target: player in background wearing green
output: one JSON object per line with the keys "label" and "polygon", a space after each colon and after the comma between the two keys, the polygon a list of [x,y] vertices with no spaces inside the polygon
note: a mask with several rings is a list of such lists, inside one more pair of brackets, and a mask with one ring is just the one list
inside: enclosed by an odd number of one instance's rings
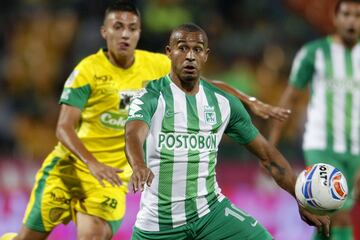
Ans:
{"label": "player in background wearing green", "polygon": [[[170,62],[166,55],[136,49],[141,30],[139,10],[129,1],[117,1],[106,9],[101,34],[106,41],[107,49],[101,49],[96,53],[85,58],[78,64],[65,84],[63,93],[60,100],[61,108],[56,131],[59,143],[46,159],[38,173],[23,221],[24,225],[15,239],[45,239],[58,224],[66,223],[72,219],[76,220],[78,239],[108,239],[115,234],[120,225],[125,212],[125,196],[127,192],[127,182],[131,175],[131,170],[126,160],[124,152],[124,123],[127,117],[127,109],[130,98],[134,92],[144,86],[147,80],[158,78],[170,72]],[[247,96],[220,82],[216,82],[243,100],[254,113],[264,118],[273,117],[281,120],[286,118],[289,114],[286,110],[268,105]],[[17,234],[7,234],[0,238],[5,240],[14,238]]]}
{"label": "player in background wearing green", "polygon": [[[135,225],[132,240],[175,239],[255,239],[268,240],[273,238],[260,223],[248,214],[234,206],[221,192],[216,180],[215,165],[216,167],[218,146],[224,133],[243,145],[260,159],[261,164],[281,187],[294,196],[295,177],[289,164],[277,150],[265,140],[252,123],[248,114],[239,100],[202,79],[200,73],[205,64],[209,52],[207,34],[195,24],[183,24],[172,31],[166,52],[171,61],[171,72],[156,81],[152,81],[134,97],[130,105],[128,120],[125,127],[126,151],[127,158],[133,170],[131,181],[134,192],[142,191],[141,204]],[[300,214],[305,221],[320,228],[328,235],[329,223],[328,216],[316,216],[299,207]]]}
{"label": "player in background wearing green", "polygon": [[[303,142],[303,147],[306,165],[310,165],[320,162],[328,163],[340,169],[346,177],[349,186],[350,194],[353,189],[356,173],[360,168],[360,46],[359,42],[360,26],[360,0],[341,0],[337,2],[333,19],[336,29],[336,33],[304,45],[297,54],[294,60],[288,86],[281,99],[280,106],[291,109],[299,98],[302,91],[309,88],[311,92],[311,97],[308,105],[307,118]],[[320,233],[314,234],[314,239],[349,240],[353,239],[350,211],[353,205],[353,195],[349,194],[348,199],[343,208],[331,217],[331,237],[327,238]],[[273,124],[273,128],[270,132],[270,143],[278,144],[283,124],[277,122]]]}

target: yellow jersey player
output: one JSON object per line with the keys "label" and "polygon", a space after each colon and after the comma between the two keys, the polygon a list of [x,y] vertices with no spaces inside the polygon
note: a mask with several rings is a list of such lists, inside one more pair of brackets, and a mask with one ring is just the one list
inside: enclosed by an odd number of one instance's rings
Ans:
{"label": "yellow jersey player", "polygon": [[[60,100],[61,108],[56,131],[57,136],[60,142],[48,156],[37,174],[35,182],[23,221],[23,226],[15,239],[45,239],[58,224],[75,220],[77,229],[77,239],[110,239],[119,228],[125,212],[125,199],[127,191],[127,184],[132,172],[125,158],[124,149],[124,125],[127,118],[127,107],[134,92],[142,88],[147,81],[160,78],[170,72],[170,62],[166,55],[139,50],[135,50],[140,36],[140,16],[138,10],[131,2],[116,2],[107,9],[105,13],[104,24],[101,29],[101,33],[107,44],[107,50],[102,49],[81,61],[67,80]],[[234,94],[244,102],[256,114],[264,118],[273,117],[279,119],[285,119],[289,114],[287,110],[268,105],[240,93],[219,82],[215,83]],[[0,239],[12,239],[15,235],[8,235]]]}

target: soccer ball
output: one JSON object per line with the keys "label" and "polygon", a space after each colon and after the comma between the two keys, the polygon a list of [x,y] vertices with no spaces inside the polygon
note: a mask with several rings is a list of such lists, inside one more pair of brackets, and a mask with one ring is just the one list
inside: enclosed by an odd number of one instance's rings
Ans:
{"label": "soccer ball", "polygon": [[323,163],[319,163],[308,167],[299,174],[296,181],[295,190],[296,197],[300,205],[312,212],[318,214],[327,214],[335,211],[342,207],[348,195],[348,189],[345,177],[338,169],[328,164]]}

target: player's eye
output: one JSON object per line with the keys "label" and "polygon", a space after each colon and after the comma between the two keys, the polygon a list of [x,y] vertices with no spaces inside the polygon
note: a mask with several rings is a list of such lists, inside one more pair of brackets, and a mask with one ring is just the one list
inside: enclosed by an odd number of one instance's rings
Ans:
{"label": "player's eye", "polygon": [[202,52],[203,49],[200,47],[196,47],[195,50],[196,53],[198,53]]}
{"label": "player's eye", "polygon": [[138,29],[136,25],[132,25],[129,27],[130,31],[134,32],[135,31]]}
{"label": "player's eye", "polygon": [[183,50],[183,52],[187,50],[187,47],[183,45],[181,45],[178,47],[182,52]]}
{"label": "player's eye", "polygon": [[343,12],[343,16],[347,17],[351,14],[349,12]]}
{"label": "player's eye", "polygon": [[122,28],[122,25],[120,24],[116,24],[112,27],[116,30],[118,30]]}

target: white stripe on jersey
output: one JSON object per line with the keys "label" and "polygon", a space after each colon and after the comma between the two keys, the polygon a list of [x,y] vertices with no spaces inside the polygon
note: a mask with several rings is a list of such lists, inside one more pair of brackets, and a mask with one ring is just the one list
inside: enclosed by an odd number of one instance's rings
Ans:
{"label": "white stripe on jersey", "polygon": [[151,122],[152,130],[149,134],[146,141],[146,158],[149,162],[148,163],[148,167],[151,168],[154,175],[153,181],[150,187],[145,187],[145,189],[141,195],[141,203],[140,210],[137,216],[136,227],[146,231],[159,231],[158,214],[158,187],[159,183],[160,161],[160,152],[156,151],[157,147],[153,144],[157,142],[156,140],[157,133],[161,132],[162,126],[162,121],[152,121],[155,119],[161,119],[164,114],[165,110],[165,103],[162,95],[159,96],[157,108],[154,114]]}
{"label": "white stripe on jersey", "polygon": [[355,155],[359,155],[360,154],[360,150],[359,143],[360,145],[359,136],[359,129],[360,109],[360,93],[358,92],[354,92],[353,95],[352,115],[351,124],[352,128],[351,133],[351,140],[352,144],[351,149],[351,153]]}
{"label": "white stripe on jersey", "polygon": [[[334,144],[333,148],[335,152],[342,153],[346,152],[345,127],[345,97],[346,91],[345,93],[345,88],[340,87],[333,90],[333,130]],[[333,72],[333,76],[336,81],[346,81],[347,79],[346,73],[345,54],[345,50],[343,46],[339,44],[331,44],[331,55]]]}
{"label": "white stripe on jersey", "polygon": [[[182,181],[179,176],[187,176],[188,158],[188,152],[180,149],[174,148],[174,156],[176,156],[176,161],[174,157],[172,184],[172,209],[172,217],[173,227],[177,227],[186,224],[185,201],[182,200],[186,198],[186,181]],[[178,90],[175,84],[171,84],[170,87],[174,98],[174,102],[178,100],[185,104],[174,104],[174,128],[175,132],[180,132],[184,133],[187,132],[187,112],[186,97],[185,93]]]}
{"label": "white stripe on jersey", "polygon": [[[358,91],[353,91],[352,111],[351,122],[351,143],[352,141],[351,152],[352,154],[356,155],[360,154],[360,138],[359,134],[360,128],[360,92]],[[353,78],[355,82],[360,84],[360,65],[359,67],[360,59],[360,46],[356,45],[352,52],[353,66]]]}
{"label": "white stripe on jersey", "polygon": [[303,149],[318,149],[325,150],[327,142],[326,127],[326,82],[324,82],[329,80],[325,78],[325,63],[324,54],[321,49],[317,49],[315,55],[315,69],[317,69],[316,74],[313,78],[312,87],[315,90],[312,92],[311,101],[307,110],[308,121],[306,122],[305,129],[303,145]]}
{"label": "white stripe on jersey", "polygon": [[[223,96],[219,94],[215,93],[221,112],[221,119],[223,123],[220,129],[219,129],[217,138],[220,139],[224,132],[230,120],[231,110],[230,104],[228,100]],[[218,199],[220,202],[226,197],[222,194],[221,193],[221,189],[218,184],[216,180],[215,182],[215,192],[217,196],[218,194]],[[217,157],[215,160],[215,165],[217,161]]]}
{"label": "white stripe on jersey", "polygon": [[[205,197],[207,194],[206,182],[206,178],[209,173],[209,165],[210,157],[209,159],[210,152],[201,152],[199,156],[200,159],[198,172],[198,176],[197,195],[203,197],[197,198],[196,203],[197,204],[198,216],[201,217],[205,215],[210,212],[210,210]],[[199,128],[207,131],[211,132],[213,126],[205,123],[204,106],[209,106],[204,90],[202,85],[200,83],[199,89],[199,93],[196,95],[197,109],[199,121]]]}
{"label": "white stripe on jersey", "polygon": [[292,66],[290,78],[293,75],[297,75],[302,62],[304,59],[308,50],[306,48],[302,48],[298,54],[296,56],[294,60],[293,66]]}

